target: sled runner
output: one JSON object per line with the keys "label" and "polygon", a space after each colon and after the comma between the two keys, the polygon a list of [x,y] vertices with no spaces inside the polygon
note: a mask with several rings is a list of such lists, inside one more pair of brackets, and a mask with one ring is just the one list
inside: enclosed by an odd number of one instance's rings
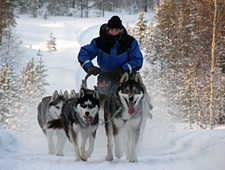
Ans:
{"label": "sled runner", "polygon": [[[103,95],[102,98],[105,95],[109,95],[111,93],[119,86],[119,76],[114,74],[114,73],[107,71],[109,72],[104,72],[102,71],[97,77],[97,85],[93,87],[100,93],[98,94]],[[88,73],[82,81],[82,83],[81,87],[88,89],[87,88],[87,80],[91,75],[89,74]]]}

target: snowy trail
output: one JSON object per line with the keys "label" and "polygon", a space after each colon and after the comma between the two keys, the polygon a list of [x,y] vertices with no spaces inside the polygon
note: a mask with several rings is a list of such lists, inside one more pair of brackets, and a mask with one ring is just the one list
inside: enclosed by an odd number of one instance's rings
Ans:
{"label": "snowy trail", "polygon": [[[48,155],[47,140],[38,125],[37,120],[28,131],[26,136],[21,136],[10,131],[0,130],[0,170],[39,170],[43,169],[52,170],[60,169],[93,170],[129,170],[210,170],[225,170],[225,129],[209,131],[210,130],[201,130],[183,131],[181,127],[178,131],[174,132],[174,125],[167,126],[162,113],[153,113],[153,120],[148,119],[147,124],[140,147],[140,151],[138,154],[139,163],[128,163],[124,156],[120,159],[116,159],[112,162],[105,161],[106,149],[106,138],[105,131],[103,126],[99,126],[96,137],[94,152],[91,157],[87,162],[74,162],[74,153],[71,145],[67,140],[65,151],[63,157]],[[102,23],[106,22],[111,14],[108,14],[107,18],[88,18],[84,19],[60,17],[52,18],[48,20],[38,19],[32,19],[26,16],[22,16],[17,21],[18,25],[17,30],[20,34],[23,41],[25,52],[29,59],[34,56],[38,61],[36,54],[39,48],[48,71],[47,81],[51,84],[47,88],[46,95],[51,95],[54,90],[70,90],[75,89],[77,92],[86,73],[81,69],[76,57],[81,46],[90,42],[92,38],[98,35],[98,29]],[[48,53],[45,45],[51,31],[56,38],[58,52]],[[133,23],[136,16],[124,15],[124,19]],[[88,81],[91,89],[96,83],[95,77],[91,77]],[[33,118],[36,119],[36,112]],[[167,127],[173,127],[172,129]]]}

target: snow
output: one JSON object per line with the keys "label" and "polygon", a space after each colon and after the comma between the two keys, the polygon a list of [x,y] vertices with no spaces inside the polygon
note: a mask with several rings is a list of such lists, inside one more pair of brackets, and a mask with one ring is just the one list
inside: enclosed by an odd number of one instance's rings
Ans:
{"label": "snow", "polygon": [[[47,138],[42,132],[37,122],[31,124],[25,135],[20,135],[15,131],[0,129],[0,170],[39,170],[43,169],[52,170],[58,169],[95,170],[129,170],[182,170],[225,170],[225,127],[221,127],[213,130],[188,129],[186,125],[166,121],[164,113],[155,113],[153,109],[153,119],[148,119],[146,127],[140,145],[138,156],[138,163],[129,163],[124,156],[120,159],[116,159],[112,162],[105,161],[106,151],[106,137],[103,125],[99,127],[97,133],[94,151],[90,159],[86,162],[74,162],[75,158],[72,145],[67,141],[64,156],[48,155]],[[36,55],[40,49],[45,66],[48,70],[48,75],[47,79],[48,83],[46,95],[51,95],[56,89],[70,92],[73,88],[78,92],[81,82],[85,75],[85,73],[81,68],[77,60],[77,55],[81,46],[90,42],[98,33],[101,24],[107,22],[110,17],[115,14],[110,13],[106,13],[105,18],[89,18],[59,17],[50,17],[46,20],[39,18],[35,19],[25,15],[20,16],[17,20],[17,26],[16,30],[22,39],[24,52],[27,57],[23,59],[24,64],[33,57],[38,61],[40,57]],[[51,53],[47,52],[46,44],[51,31],[56,38],[57,51]],[[120,16],[124,24],[127,22],[132,25],[136,22],[138,15],[116,14]],[[92,76],[88,82],[88,87],[91,88],[96,84],[96,78]],[[152,21],[153,13],[148,13],[145,16],[148,21]],[[36,119],[36,109],[33,114],[33,119]],[[154,105],[160,106],[160,104],[154,103]],[[25,118],[20,118],[22,122]]]}

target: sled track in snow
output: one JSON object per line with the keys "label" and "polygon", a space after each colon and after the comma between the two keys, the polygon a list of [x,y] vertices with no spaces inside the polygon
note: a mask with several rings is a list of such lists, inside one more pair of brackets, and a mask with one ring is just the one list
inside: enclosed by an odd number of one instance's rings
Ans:
{"label": "sled track in snow", "polygon": [[78,38],[77,38],[80,45],[82,46],[90,43],[92,39],[98,36],[99,34],[100,25],[94,25],[96,26],[89,27],[83,31],[81,33]]}

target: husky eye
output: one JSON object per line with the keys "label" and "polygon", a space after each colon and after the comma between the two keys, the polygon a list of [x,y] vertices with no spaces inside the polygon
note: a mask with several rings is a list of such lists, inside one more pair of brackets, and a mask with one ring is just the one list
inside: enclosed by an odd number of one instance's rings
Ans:
{"label": "husky eye", "polygon": [[125,93],[129,93],[129,89],[127,88],[122,91]]}
{"label": "husky eye", "polygon": [[60,107],[58,106],[56,106],[56,109],[60,109]]}
{"label": "husky eye", "polygon": [[90,104],[89,107],[92,108],[94,107],[94,104]]}
{"label": "husky eye", "polygon": [[81,104],[81,107],[85,107],[86,105],[85,104]]}
{"label": "husky eye", "polygon": [[134,87],[132,90],[134,94],[138,94],[139,92],[139,90],[138,89]]}

